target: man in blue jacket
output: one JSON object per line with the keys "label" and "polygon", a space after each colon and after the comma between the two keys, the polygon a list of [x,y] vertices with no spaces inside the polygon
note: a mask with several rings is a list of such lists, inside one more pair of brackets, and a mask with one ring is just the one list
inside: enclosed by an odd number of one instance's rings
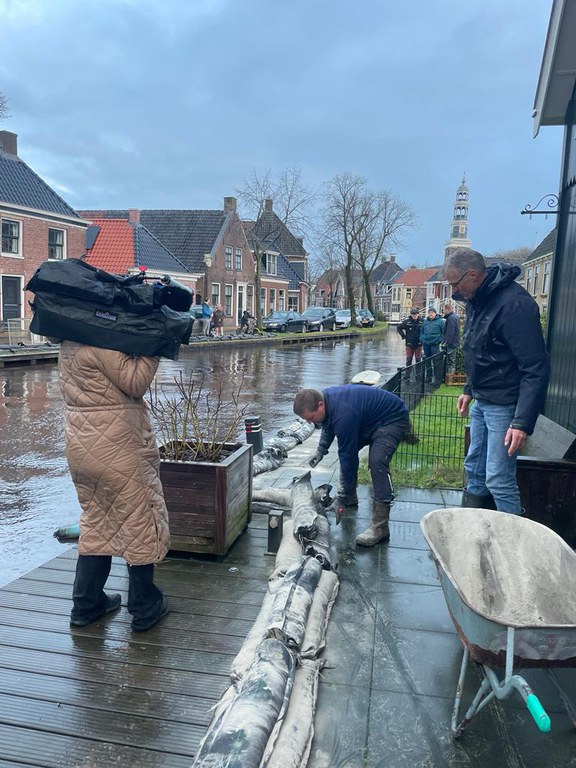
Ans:
{"label": "man in blue jacket", "polygon": [[336,520],[338,524],[346,507],[356,506],[358,502],[356,492],[360,448],[369,445],[369,464],[373,485],[373,502],[371,525],[355,539],[359,546],[372,546],[380,542],[389,540],[389,524],[390,506],[394,496],[389,469],[389,463],[399,443],[409,429],[408,409],[402,400],[390,392],[363,384],[349,384],[327,388],[321,392],[313,389],[304,389],[297,393],[294,402],[294,412],[305,420],[323,426],[317,452],[309,463],[314,468],[327,452],[336,436],[340,466],[340,484],[336,500]]}
{"label": "man in blue jacket", "polygon": [[[422,324],[421,333],[421,341],[423,345],[425,359],[431,358],[439,353],[442,336],[444,321],[437,313],[435,307],[429,307],[426,318]],[[426,364],[426,382],[431,383],[435,380],[438,366],[436,360],[432,364],[429,360]]]}
{"label": "man in blue jacket", "polygon": [[491,508],[515,514],[522,513],[516,474],[516,454],[524,445],[534,426],[545,399],[549,374],[549,363],[541,329],[538,306],[528,292],[514,280],[522,271],[515,265],[496,264],[487,267],[482,254],[470,249],[458,249],[447,259],[444,270],[445,276],[453,291],[453,299],[466,301],[466,317],[462,345],[467,381],[457,406],[459,414],[467,417],[470,401],[475,398],[470,413],[471,443],[465,461],[467,483],[462,502],[463,506]]}

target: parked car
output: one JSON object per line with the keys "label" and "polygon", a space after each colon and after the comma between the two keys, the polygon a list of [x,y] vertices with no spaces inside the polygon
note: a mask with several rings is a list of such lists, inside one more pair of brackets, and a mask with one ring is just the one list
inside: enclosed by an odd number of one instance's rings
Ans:
{"label": "parked car", "polygon": [[305,319],[299,312],[293,311],[276,311],[271,313],[263,319],[262,323],[265,330],[272,331],[287,332],[306,332],[307,327],[307,323]]}
{"label": "parked car", "polygon": [[336,322],[336,316],[333,309],[320,307],[309,307],[303,312],[303,316],[306,320],[307,324],[307,329],[310,331],[334,330]]}
{"label": "parked car", "polygon": [[357,325],[364,327],[374,327],[375,319],[371,312],[367,309],[360,309],[356,311],[357,321]]}
{"label": "parked car", "polygon": [[351,311],[348,309],[341,310],[337,310],[335,315],[336,321],[335,329],[345,329],[350,327],[351,323]]}

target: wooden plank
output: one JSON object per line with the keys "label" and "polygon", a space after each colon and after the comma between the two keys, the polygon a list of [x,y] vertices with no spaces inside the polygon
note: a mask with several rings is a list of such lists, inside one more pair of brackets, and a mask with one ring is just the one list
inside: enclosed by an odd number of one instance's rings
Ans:
{"label": "wooden plank", "polygon": [[89,766],[89,768],[108,768],[115,766],[141,768],[190,768],[191,760],[189,755],[181,755],[160,751],[129,747],[82,738],[76,738],[8,725],[0,725],[0,743],[2,747],[4,759],[44,768],[68,768],[80,766]]}
{"label": "wooden plank", "polygon": [[205,729],[201,726],[189,723],[176,723],[135,714],[127,714],[77,706],[61,702],[47,701],[0,693],[0,724],[16,726],[25,722],[27,728],[40,732],[70,736],[81,733],[83,738],[107,742],[113,744],[151,749],[185,755],[193,756]]}
{"label": "wooden plank", "polygon": [[130,664],[123,664],[117,661],[108,662],[106,658],[91,658],[71,659],[65,655],[57,652],[4,646],[0,651],[0,668],[43,674],[49,669],[52,675],[72,680],[103,683],[112,686],[119,686],[119,681],[128,688],[136,688],[145,691],[156,691],[216,699],[220,697],[229,684],[229,675],[215,674],[207,665],[202,672],[181,669],[175,670]]}
{"label": "wooden plank", "polygon": [[17,695],[32,699],[37,699],[109,711],[146,716],[178,722],[207,726],[211,716],[209,710],[215,703],[214,697],[203,697],[149,690],[144,692],[140,689],[130,688],[123,684],[109,685],[102,682],[83,681],[35,672],[4,669],[0,675],[0,693]]}

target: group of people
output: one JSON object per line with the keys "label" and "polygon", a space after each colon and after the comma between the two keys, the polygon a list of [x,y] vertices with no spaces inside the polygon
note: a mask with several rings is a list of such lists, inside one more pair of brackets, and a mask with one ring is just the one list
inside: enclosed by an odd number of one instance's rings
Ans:
{"label": "group of people", "polygon": [[205,299],[201,301],[201,316],[199,319],[202,324],[201,334],[207,336],[212,335],[218,337],[223,335],[223,330],[225,315],[222,305],[218,303],[213,310],[209,299]]}
{"label": "group of people", "polygon": [[[410,312],[410,316],[397,325],[397,331],[405,342],[406,352],[406,367],[409,368],[412,364],[420,362],[423,358],[430,358],[439,353],[441,347],[446,353],[447,373],[455,372],[457,350],[460,345],[460,327],[458,318],[454,312],[452,304],[448,302],[444,306],[444,314],[443,318],[439,316],[434,307],[428,309],[426,318],[422,321],[419,308],[413,307]],[[433,382],[435,373],[431,365],[426,372],[427,381]]]}
{"label": "group of people", "polygon": [[[148,631],[169,613],[168,601],[154,582],[154,566],[165,557],[169,546],[168,517],[159,475],[160,456],[143,397],[153,379],[160,360],[63,341],[59,361],[60,382],[65,404],[65,446],[69,467],[82,510],[70,625],[81,628],[120,608],[121,596],[103,591],[114,555],[126,560],[129,585],[127,605],[134,633]],[[481,253],[462,248],[447,258],[444,276],[453,290],[453,298],[467,304],[463,343],[467,382],[456,406],[461,417],[470,414],[471,443],[464,463],[467,480],[461,505],[494,509],[514,514],[523,513],[515,474],[517,454],[532,432],[546,395],[549,367],[536,302],[516,281],[520,268],[508,265],[487,266]],[[315,468],[337,439],[340,477],[335,507],[337,523],[346,509],[358,506],[357,479],[360,449],[369,445],[368,461],[373,485],[371,523],[355,540],[359,546],[369,547],[390,539],[389,516],[394,495],[389,464],[400,442],[411,430],[406,404],[394,394],[365,384],[347,384],[322,390],[304,389],[295,395],[293,412],[322,428],[318,449],[309,463]],[[421,344],[426,354],[434,354],[430,337],[420,331],[418,336],[405,334],[415,353]],[[429,310],[426,322],[438,329],[435,312]],[[414,312],[406,329],[418,326],[418,312]],[[451,306],[445,306],[445,319],[451,317]],[[445,323],[439,333],[447,333]]]}
{"label": "group of people", "polygon": [[[445,279],[451,287],[453,299],[467,303],[463,339],[463,352],[467,381],[457,403],[457,411],[463,417],[470,416],[470,446],[464,461],[466,481],[461,506],[491,509],[518,515],[523,513],[516,476],[517,455],[534,429],[537,418],[544,404],[549,376],[549,363],[541,328],[538,306],[528,292],[514,280],[520,273],[519,266],[495,264],[488,266],[480,253],[471,249],[458,249],[449,256],[444,267]],[[392,456],[410,428],[407,407],[396,394],[361,384],[348,384],[323,390],[303,389],[296,395],[293,408],[296,414],[322,428],[317,451],[309,463],[314,468],[327,453],[333,441],[337,438],[340,476],[335,508],[337,523],[346,508],[358,506],[356,490],[359,450],[369,445],[368,461],[373,487],[373,497],[370,526],[355,539],[359,546],[371,546],[389,539],[390,507],[394,497],[389,467]],[[425,356],[434,355],[443,339],[448,351],[458,348],[458,320],[453,315],[451,304],[446,304],[443,322],[431,308],[425,321],[420,322],[417,308],[399,331],[407,343],[407,366],[423,347]]]}

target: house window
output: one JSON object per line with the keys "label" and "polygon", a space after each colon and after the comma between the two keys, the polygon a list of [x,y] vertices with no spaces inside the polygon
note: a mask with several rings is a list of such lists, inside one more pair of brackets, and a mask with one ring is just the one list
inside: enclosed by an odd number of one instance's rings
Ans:
{"label": "house window", "polygon": [[280,311],[284,311],[285,309],[285,293],[284,289],[280,289],[278,292],[278,310]]}
{"label": "house window", "polygon": [[235,268],[238,272],[242,270],[242,249],[240,248],[236,248],[235,253]]}
{"label": "house window", "polygon": [[275,254],[265,253],[265,268],[269,275],[277,275],[277,255]]}
{"label": "house window", "polygon": [[551,262],[549,261],[544,264],[544,273],[542,291],[543,294],[547,294],[549,291],[550,284]]}
{"label": "house window", "polygon": [[247,302],[246,307],[251,314],[254,310],[254,286],[248,284],[247,289]]}
{"label": "house window", "polygon": [[2,219],[2,252],[7,254],[20,255],[20,222]]}
{"label": "house window", "polygon": [[391,311],[394,313],[399,313],[400,311],[400,304],[396,303],[392,303],[391,307]]}
{"label": "house window", "polygon": [[65,258],[64,249],[64,231],[62,230],[49,228],[48,233],[48,259],[62,260]]}
{"label": "house window", "polygon": [[221,287],[219,283],[212,283],[211,290],[211,303],[213,307],[220,303],[220,295]]}
{"label": "house window", "polygon": [[266,311],[266,288],[261,288],[260,291],[260,304],[261,310],[264,314]]}
{"label": "house window", "polygon": [[526,289],[528,293],[531,293],[531,289],[532,281],[533,270],[532,268],[528,268],[527,272],[526,283]]}
{"label": "house window", "polygon": [[276,289],[271,288],[270,291],[270,310],[272,313],[275,309],[276,295]]}
{"label": "house window", "polygon": [[400,286],[396,286],[393,288],[393,292],[392,301],[399,303],[401,300],[401,295],[402,287]]}
{"label": "house window", "polygon": [[229,317],[232,316],[232,305],[233,287],[230,283],[225,285],[224,304],[224,309],[225,315]]}
{"label": "house window", "polygon": [[406,288],[406,299],[411,299],[412,297],[412,288]]}
{"label": "house window", "polygon": [[225,251],[225,267],[228,271],[232,269],[232,264],[233,248],[230,246],[226,246]]}
{"label": "house window", "polygon": [[289,296],[288,301],[288,311],[298,311],[298,297],[294,296]]}
{"label": "house window", "polygon": [[538,293],[538,289],[540,270],[540,265],[536,265],[534,269],[534,295],[535,297]]}

